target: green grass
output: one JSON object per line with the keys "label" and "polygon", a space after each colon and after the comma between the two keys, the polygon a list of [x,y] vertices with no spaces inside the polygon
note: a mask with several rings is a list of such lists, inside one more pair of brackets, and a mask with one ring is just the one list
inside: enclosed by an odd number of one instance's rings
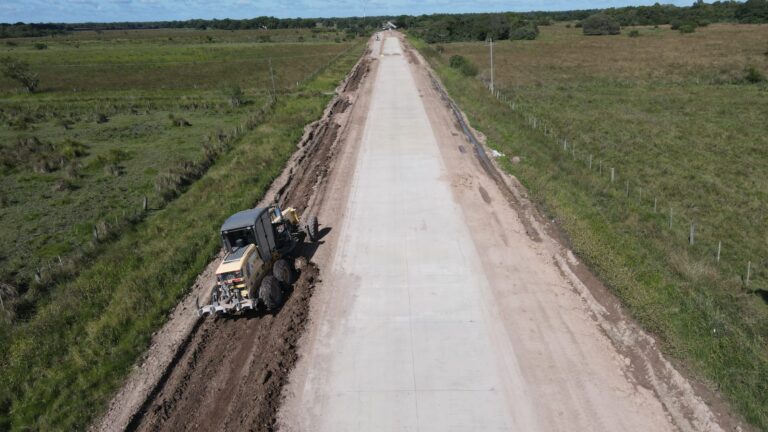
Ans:
{"label": "green grass", "polygon": [[[245,88],[266,88],[272,85],[268,63],[271,59],[277,87],[290,88],[332,57],[350,46],[350,41],[337,43],[326,38],[312,39],[305,30],[306,42],[286,41],[282,31],[265,32],[265,36],[276,32],[275,42],[254,42],[252,34],[265,31],[245,31],[226,33],[227,39],[220,42],[206,43],[188,35],[197,33],[201,39],[216,33],[206,31],[176,30],[177,36],[161,36],[152,31],[114,32],[119,34],[126,33],[127,39],[104,38],[82,39],[45,38],[48,48],[43,50],[32,48],[38,38],[20,42],[18,46],[0,45],[0,57],[11,56],[29,63],[30,69],[40,75],[40,90],[75,93],[96,91],[186,89],[217,89],[225,82],[236,83]],[[8,78],[0,76],[0,92],[9,95],[21,91],[18,85]],[[216,42],[222,36],[213,36]]]}
{"label": "green grass", "polygon": [[56,288],[31,320],[10,330],[3,328],[2,361],[0,429],[82,430],[100,413],[139,355],[147,348],[152,332],[164,322],[167,313],[178,301],[219,248],[216,230],[223,219],[234,211],[253,206],[293,152],[306,124],[318,118],[330,98],[329,93],[357,59],[361,50],[356,49],[346,54],[316,79],[326,84],[319,88],[313,83],[297,92],[283,95],[257,126],[243,135],[226,154],[183,194],[105,247],[93,263],[76,278]]}
{"label": "green grass", "polygon": [[[417,40],[412,41],[431,61],[448,89],[476,127],[486,135],[489,145],[508,155],[501,162],[504,168],[521,180],[538,204],[565,229],[575,252],[612,288],[642,325],[658,337],[665,352],[684,363],[694,374],[721,392],[749,422],[762,429],[768,428],[768,308],[759,291],[768,289],[768,182],[763,174],[768,168],[767,86],[746,84],[739,77],[748,63],[766,70],[762,52],[768,47],[757,44],[768,32],[768,26],[713,25],[686,36],[666,29],[641,29],[642,36],[583,37],[574,29],[543,27],[541,40],[496,45],[496,86],[515,103],[515,111],[490,95],[481,80],[464,77],[447,66],[447,58],[457,53],[482,66],[487,60],[487,47],[480,44],[443,44],[444,55]],[[697,244],[689,247],[687,236],[691,220],[697,224]],[[742,281],[749,260],[753,264],[750,287],[745,287]],[[714,258],[719,240],[724,248],[719,266]],[[610,167],[616,167],[617,181],[610,183]],[[674,213],[672,230],[668,228],[669,207]],[[539,128],[532,129],[529,118],[536,117]],[[511,156],[521,156],[521,164],[511,164]],[[653,198],[658,198],[658,213],[653,212]],[[568,150],[563,152],[562,139],[568,139]],[[592,170],[587,166],[590,154],[594,160]]]}
{"label": "green grass", "polygon": [[[244,31],[147,30],[129,31],[82,32],[49,38],[15,39],[16,45],[0,44],[0,58],[9,55],[26,61],[41,77],[41,90],[33,95],[23,92],[18,84],[2,76],[0,85],[0,161],[4,161],[20,147],[19,140],[37,139],[45,146],[59,147],[73,140],[85,146],[86,154],[60,165],[58,158],[49,173],[35,169],[39,154],[28,155],[26,160],[0,168],[0,217],[5,222],[0,228],[0,279],[5,311],[0,311],[0,321],[8,318],[1,312],[12,311],[9,316],[27,319],[35,310],[35,303],[61,275],[77,274],[81,263],[100,252],[91,242],[96,225],[115,239],[125,227],[141,219],[141,199],[147,195],[151,209],[165,204],[154,186],[158,178],[188,161],[201,161],[208,137],[221,131],[228,135],[269,99],[272,88],[269,64],[271,58],[277,92],[285,94],[297,91],[334,59],[356,45],[354,41],[335,42],[336,32],[315,32],[306,30]],[[225,89],[234,84],[243,88],[245,104],[236,108],[229,105]],[[173,126],[171,117],[186,119],[190,126]],[[49,48],[40,51],[33,46],[43,39]],[[123,154],[119,161],[107,161],[117,151]],[[36,284],[34,274],[39,270],[42,281]],[[107,116],[107,122],[96,122],[100,115]],[[201,43],[211,35],[214,43]],[[8,292],[9,285],[18,295]],[[262,42],[267,35],[272,42]]]}

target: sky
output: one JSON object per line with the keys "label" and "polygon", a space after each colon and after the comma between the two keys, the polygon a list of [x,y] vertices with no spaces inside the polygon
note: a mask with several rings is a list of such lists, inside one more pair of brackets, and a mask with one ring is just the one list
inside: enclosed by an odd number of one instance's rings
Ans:
{"label": "sky", "polygon": [[[657,0],[574,0],[422,0],[418,1],[398,0],[175,0],[0,0],[0,23],[28,22],[104,22],[127,21],[152,21],[224,18],[240,19],[267,15],[282,18],[309,17],[335,17],[383,15],[480,12],[587,9],[652,4]],[[675,4],[679,6],[690,5],[693,1],[668,0],[660,2]]]}

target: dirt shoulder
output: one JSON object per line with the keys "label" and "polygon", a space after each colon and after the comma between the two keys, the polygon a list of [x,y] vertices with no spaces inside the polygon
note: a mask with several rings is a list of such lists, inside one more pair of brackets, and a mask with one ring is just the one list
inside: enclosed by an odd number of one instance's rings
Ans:
{"label": "dirt shoulder", "polygon": [[[510,256],[510,245],[523,241],[531,243],[538,256],[545,262],[556,267],[567,285],[551,293],[519,291],[535,299],[527,312],[538,311],[549,320],[556,319],[552,312],[559,308],[545,305],[549,303],[560,306],[559,319],[569,326],[570,338],[582,339],[590,327],[595,328],[604,342],[603,349],[612,353],[614,364],[634,389],[632,397],[638,402],[653,400],[660,403],[674,428],[686,431],[715,430],[751,430],[746,424],[736,416],[721,396],[685,374],[684,370],[665,358],[653,336],[644,331],[627,313],[619,300],[569,249],[567,238],[557,225],[546,219],[529,199],[526,189],[514,178],[499,167],[484,144],[481,133],[473,130],[457,107],[444,91],[435,74],[420,54],[403,40],[408,49],[408,57],[423,89],[429,89],[424,98],[433,127],[440,137],[441,149],[445,163],[456,178],[456,196],[462,204],[468,223],[476,225],[475,238],[478,248],[487,252],[482,257],[486,271],[495,286],[510,284],[511,273],[503,268],[504,256]],[[515,307],[504,308],[504,301],[498,301],[499,312],[505,315],[508,326],[507,335],[516,341],[519,356],[525,356],[525,346],[541,348],[541,344],[529,339],[512,328],[519,328],[524,315]],[[471,159],[473,143],[466,133],[479,137],[481,152]],[[579,373],[575,372],[562,379],[561,386],[568,389],[569,383],[578,384]],[[594,369],[589,365],[578,365],[578,357],[583,353],[562,353],[572,357],[571,367]],[[587,327],[578,322],[584,318],[569,320],[574,308],[589,319]],[[539,357],[532,360],[532,371],[548,364]],[[555,404],[566,410],[567,400],[547,400],[546,404]],[[549,323],[536,325],[536,337],[541,337]],[[569,344],[565,341],[547,349],[556,351]],[[457,111],[466,124],[467,131],[458,121],[453,110]],[[579,346],[583,351],[594,345],[585,341]],[[595,374],[581,378],[595,380],[600,377]],[[601,357],[586,352],[586,359]],[[568,397],[568,391],[562,391],[559,398]],[[534,266],[534,261],[529,259],[525,265]],[[495,292],[493,296],[503,297],[503,292]],[[534,382],[536,374],[529,374],[529,379]],[[515,303],[524,304],[522,295]],[[596,406],[599,411],[609,408]]]}
{"label": "dirt shoulder", "polygon": [[[204,297],[214,282],[214,273],[222,257],[218,256],[198,277],[190,292],[171,313],[165,325],[154,334],[149,348],[130,374],[124,385],[113,398],[105,415],[90,428],[95,431],[122,430],[158,430],[221,429],[222,425],[229,430],[268,430],[272,428],[284,380],[296,359],[296,341],[301,335],[314,286],[320,271],[313,263],[303,270],[291,296],[277,315],[263,314],[231,320],[210,318],[199,320],[194,312],[196,299]],[[363,56],[337,90],[337,94],[327,107],[322,119],[307,126],[297,151],[258,205],[265,205],[277,201],[283,206],[293,206],[308,214],[312,213],[316,195],[323,193],[339,130],[346,119],[345,114],[358,84],[367,75],[369,58]],[[310,260],[316,251],[316,247],[307,247],[303,252]]]}

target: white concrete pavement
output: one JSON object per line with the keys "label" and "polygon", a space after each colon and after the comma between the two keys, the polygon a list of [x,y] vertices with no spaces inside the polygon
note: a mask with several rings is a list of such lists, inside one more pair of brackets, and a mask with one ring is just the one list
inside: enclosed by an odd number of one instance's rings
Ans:
{"label": "white concrete pavement", "polygon": [[490,430],[530,429],[525,423],[526,415],[511,416],[506,398],[518,390],[503,388],[509,380],[503,379],[479,292],[487,285],[473,242],[460,210],[452,196],[429,120],[397,38],[385,39],[347,210],[347,217],[332,266],[334,290],[352,290],[352,301],[334,333],[322,336],[322,347],[330,359],[327,370],[310,371],[306,396],[313,401],[307,406],[318,415],[304,426],[317,431],[403,431]]}

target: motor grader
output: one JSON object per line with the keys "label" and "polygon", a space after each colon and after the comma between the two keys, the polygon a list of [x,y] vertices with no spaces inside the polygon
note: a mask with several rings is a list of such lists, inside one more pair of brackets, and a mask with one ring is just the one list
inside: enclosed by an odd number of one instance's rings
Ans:
{"label": "motor grader", "polygon": [[199,316],[218,313],[223,314],[235,313],[247,310],[255,310],[262,306],[271,311],[278,309],[284,302],[287,289],[295,280],[294,254],[298,247],[306,239],[313,242],[318,241],[318,225],[317,218],[313,216],[304,225],[295,208],[280,209],[277,205],[264,208],[257,208],[241,211],[229,217],[221,227],[220,233],[225,255],[223,260],[216,270],[216,281],[210,293],[210,304],[200,307],[199,300],[196,308]]}

